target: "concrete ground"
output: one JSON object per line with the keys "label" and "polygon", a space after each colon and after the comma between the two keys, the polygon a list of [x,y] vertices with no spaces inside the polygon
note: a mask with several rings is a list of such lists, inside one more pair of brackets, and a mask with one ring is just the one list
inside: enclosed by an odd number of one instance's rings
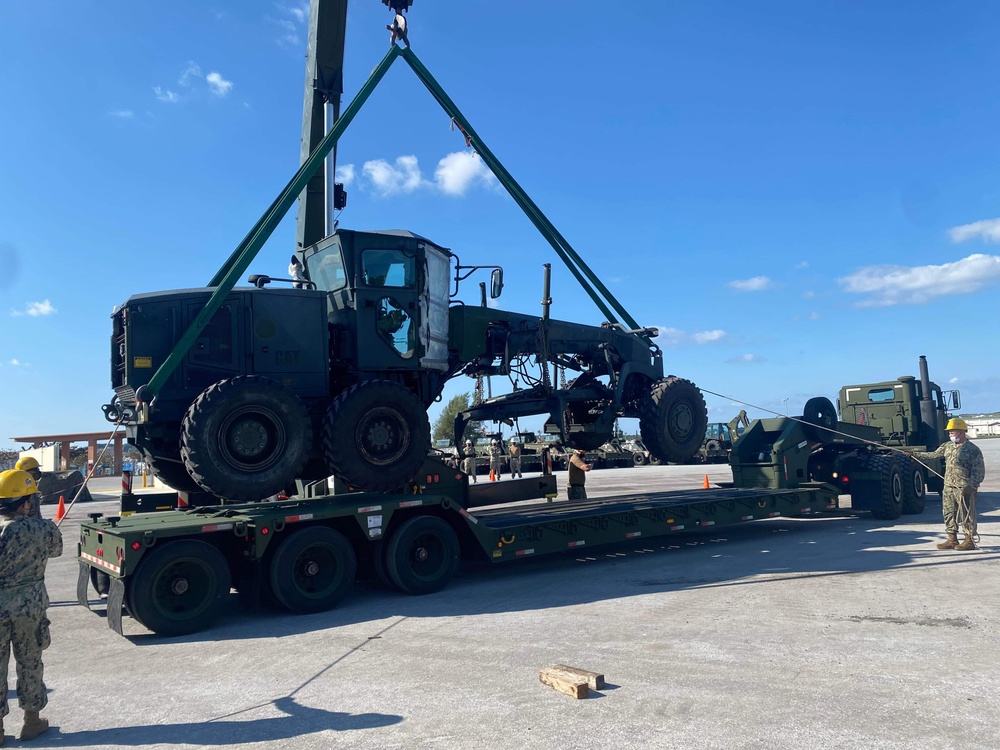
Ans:
{"label": "concrete ground", "polygon": [[[704,533],[498,567],[466,563],[451,586],[434,596],[410,597],[364,583],[337,610],[315,615],[232,611],[210,631],[174,639],[159,638],[126,617],[124,639],[107,628],[104,618],[75,604],[77,524],[90,511],[116,512],[114,497],[74,507],[62,527],[67,551],[48,568],[53,644],[45,655],[51,731],[28,744],[10,737],[22,719],[11,689],[8,747],[319,748],[808,748],[996,748],[1000,728],[1000,440],[981,440],[988,474],[980,499],[981,550],[963,553],[934,549],[943,528],[936,494],[923,515],[885,523],[844,511],[806,519],[763,521]],[[728,478],[728,467],[664,467],[594,471],[587,480],[590,494],[614,494],[632,489],[700,486],[706,471],[716,482]],[[604,673],[608,686],[588,699],[575,700],[538,682],[538,669],[560,663]],[[93,489],[115,493],[116,483],[105,479]]]}

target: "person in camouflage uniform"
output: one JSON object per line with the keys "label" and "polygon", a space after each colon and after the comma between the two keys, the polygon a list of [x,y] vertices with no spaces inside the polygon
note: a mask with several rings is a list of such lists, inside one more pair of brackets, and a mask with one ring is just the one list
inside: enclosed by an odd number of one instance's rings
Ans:
{"label": "person in camouflage uniform", "polygon": [[[981,450],[967,439],[968,425],[962,418],[952,418],[947,425],[950,441],[941,445],[934,452],[905,452],[910,456],[920,459],[945,458],[945,469],[942,505],[947,537],[945,541],[936,545],[938,549],[973,550],[977,548],[975,541],[977,536],[976,506],[979,486],[985,477],[985,464]],[[957,537],[959,520],[965,531],[963,542],[959,543]]]}
{"label": "person in camouflage uniform", "polygon": [[477,483],[476,452],[472,440],[466,440],[464,452],[465,457],[462,461],[462,470],[472,479],[473,483]]}
{"label": "person in camouflage uniform", "polygon": [[24,722],[19,738],[23,740],[35,738],[48,729],[48,721],[38,714],[48,702],[43,677],[42,651],[50,645],[49,621],[45,615],[49,602],[44,582],[47,559],[62,555],[62,535],[52,520],[29,517],[32,497],[37,491],[36,483],[26,471],[14,469],[0,473],[0,745],[3,740],[2,720],[9,712],[8,697],[8,668],[12,648],[16,664],[18,702],[24,713]]}

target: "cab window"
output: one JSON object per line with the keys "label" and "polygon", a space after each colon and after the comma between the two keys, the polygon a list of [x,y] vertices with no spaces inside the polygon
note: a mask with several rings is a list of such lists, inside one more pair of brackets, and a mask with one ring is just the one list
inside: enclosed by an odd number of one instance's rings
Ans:
{"label": "cab window", "polygon": [[362,255],[362,282],[368,286],[383,288],[413,288],[415,284],[415,262],[413,256],[397,250],[366,250]]}
{"label": "cab window", "polygon": [[347,280],[342,254],[339,244],[334,243],[322,250],[308,257],[306,263],[309,279],[316,283],[318,289],[329,292],[336,291],[346,286]]}

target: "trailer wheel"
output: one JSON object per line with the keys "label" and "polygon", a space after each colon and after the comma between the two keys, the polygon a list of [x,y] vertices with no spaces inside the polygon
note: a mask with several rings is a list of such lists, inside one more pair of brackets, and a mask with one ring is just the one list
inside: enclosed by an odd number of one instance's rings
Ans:
{"label": "trailer wheel", "polygon": [[110,590],[110,575],[91,566],[90,573],[90,579],[94,589],[99,596],[103,598],[107,596]]}
{"label": "trailer wheel", "polygon": [[253,502],[278,493],[289,485],[300,475],[312,449],[312,426],[307,410],[296,395],[277,382],[257,376],[242,376],[216,383],[204,391],[189,408],[182,422],[182,455],[187,470],[204,490],[226,499],[241,502]]}
{"label": "trailer wheel", "polygon": [[909,515],[921,514],[925,510],[926,492],[926,487],[923,470],[918,463],[908,457],[904,457],[900,463],[904,486],[904,494],[901,513]]}
{"label": "trailer wheel", "polygon": [[872,512],[873,517],[880,520],[893,520],[899,518],[902,512],[903,502],[905,491],[905,483],[898,464],[891,455],[873,455],[870,461],[869,467],[879,474],[879,483],[881,495],[881,508]]}
{"label": "trailer wheel", "polygon": [[339,395],[329,406],[324,424],[323,445],[325,458],[331,471],[350,486],[371,491],[388,491],[401,487],[417,473],[430,452],[430,427],[425,407],[417,397],[403,386],[389,381],[369,380],[356,384]]}
{"label": "trailer wheel", "polygon": [[146,627],[159,635],[172,636],[188,634],[204,629],[216,619],[231,588],[231,572],[222,554],[211,544],[198,540],[179,540],[155,547],[140,563],[128,586],[127,607],[132,617]]}
{"label": "trailer wheel", "polygon": [[451,526],[442,519],[432,516],[417,516],[402,523],[389,539],[386,551],[386,566],[390,579],[403,592],[416,595],[433,593],[443,588],[452,578],[458,565],[460,549],[457,536]]}
{"label": "trailer wheel", "polygon": [[644,454],[640,452],[635,452],[633,455],[633,464],[636,466],[641,466],[646,464],[647,462],[646,458]]}
{"label": "trailer wheel", "polygon": [[640,434],[644,444],[652,456],[664,461],[676,463],[688,463],[701,448],[707,430],[707,409],[701,392],[691,381],[671,376],[654,383],[649,395],[640,406]]}
{"label": "trailer wheel", "polygon": [[832,402],[826,397],[815,397],[808,400],[803,409],[802,420],[814,428],[805,428],[809,437],[818,440],[828,440],[834,436],[817,427],[832,429],[836,428],[838,422],[836,409]]}
{"label": "trailer wheel", "polygon": [[357,566],[354,550],[346,538],[336,530],[323,526],[314,526],[298,530],[289,535],[278,547],[271,561],[269,572],[270,591],[280,604],[295,613],[313,613],[331,609],[352,590],[356,578]]}

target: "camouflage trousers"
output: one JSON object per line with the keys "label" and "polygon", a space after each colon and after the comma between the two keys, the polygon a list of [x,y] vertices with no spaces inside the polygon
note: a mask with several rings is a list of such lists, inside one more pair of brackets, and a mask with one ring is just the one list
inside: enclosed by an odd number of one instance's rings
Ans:
{"label": "camouflage trousers", "polygon": [[476,459],[471,457],[463,459],[462,464],[462,470],[471,477],[473,482],[477,482],[476,471]]}
{"label": "camouflage trousers", "polygon": [[978,490],[971,488],[964,489],[945,485],[942,496],[942,507],[946,533],[951,534],[957,534],[960,522],[966,534],[975,535],[977,530],[976,509]]}
{"label": "camouflage trousers", "polygon": [[521,475],[521,456],[510,456],[509,459],[510,472],[512,477]]}
{"label": "camouflage trousers", "polygon": [[11,649],[16,662],[17,692],[19,706],[25,711],[39,711],[47,705],[47,693],[43,678],[42,651],[49,646],[49,620],[43,615],[39,617],[24,617],[0,620],[0,695],[0,718],[9,714],[8,695],[8,671]]}

